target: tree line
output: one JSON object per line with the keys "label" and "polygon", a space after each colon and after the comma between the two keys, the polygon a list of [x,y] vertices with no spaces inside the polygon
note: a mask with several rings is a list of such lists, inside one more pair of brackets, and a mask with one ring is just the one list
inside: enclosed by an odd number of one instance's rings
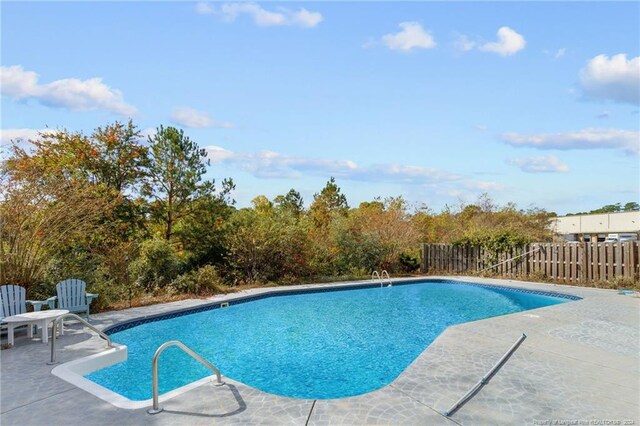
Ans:
{"label": "tree line", "polygon": [[551,214],[539,208],[519,209],[513,203],[498,207],[486,193],[474,203],[446,207],[437,213],[425,206],[412,207],[401,197],[377,198],[353,208],[333,177],[314,195],[307,209],[300,193],[293,189],[270,200],[262,194],[255,197],[250,208],[236,208],[232,195],[236,185],[230,177],[218,182],[204,179],[209,164],[206,152],[178,128],[159,126],[154,135],[144,138],[132,121],[97,127],[90,135],[62,130],[43,132],[27,144],[13,143],[0,168],[0,283],[26,286],[30,298],[49,297],[58,280],[73,277],[85,279],[92,291],[101,293],[99,302],[103,308],[130,304],[144,296],[170,296],[184,293],[206,295],[239,285],[288,284],[325,280],[370,277],[372,270],[386,269],[392,273],[413,273],[419,266],[419,242],[429,242],[478,245],[497,251],[534,241],[548,241],[552,236],[547,226]]}
{"label": "tree line", "polygon": [[602,207],[585,212],[569,213],[565,216],[585,215],[590,214],[597,214],[614,213],[625,212],[640,211],[640,204],[634,201],[630,201],[625,203],[624,205],[620,202],[613,204],[606,205]]}

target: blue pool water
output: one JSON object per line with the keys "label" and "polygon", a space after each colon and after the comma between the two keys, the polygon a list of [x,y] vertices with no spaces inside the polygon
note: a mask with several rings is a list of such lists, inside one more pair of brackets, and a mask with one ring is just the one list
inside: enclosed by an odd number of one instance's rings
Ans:
{"label": "blue pool water", "polygon": [[[114,341],[128,346],[128,360],[85,376],[93,381],[132,400],[143,400],[151,397],[151,360],[156,349],[167,340],[181,341],[218,367],[223,375],[269,393],[291,397],[318,399],[337,398],[367,393],[390,383],[448,326],[465,322],[566,302],[566,299],[489,287],[448,282],[431,282],[405,285],[278,296],[139,325],[110,335]],[[210,375],[209,371],[174,346],[162,353],[159,363],[161,394]]]}

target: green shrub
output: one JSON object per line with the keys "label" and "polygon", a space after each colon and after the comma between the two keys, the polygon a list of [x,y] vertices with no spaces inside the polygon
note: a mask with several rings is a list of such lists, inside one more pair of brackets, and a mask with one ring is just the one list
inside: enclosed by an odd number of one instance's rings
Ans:
{"label": "green shrub", "polygon": [[377,235],[370,233],[355,234],[346,230],[342,230],[336,235],[336,240],[338,251],[335,266],[336,273],[341,274],[350,273],[351,270],[355,270],[362,269],[370,272],[380,267],[385,253],[385,248]]}
{"label": "green shrub", "polygon": [[175,251],[167,240],[155,238],[153,239],[144,241],[141,246],[140,255],[131,265],[131,275],[137,284],[146,290],[156,290],[164,287],[176,278],[180,269],[180,263]]}
{"label": "green shrub", "polygon": [[228,235],[229,249],[229,265],[232,270],[228,275],[236,277],[238,281],[250,284],[278,281],[287,275],[302,277],[309,275],[310,268],[308,262],[309,238],[305,228],[290,215],[276,210],[259,198],[253,201],[260,204],[256,210],[243,209],[235,213],[231,220],[233,231]]}
{"label": "green shrub", "polygon": [[179,293],[196,293],[197,285],[197,281],[194,272],[185,273],[178,276],[171,282],[170,287]]}
{"label": "green shrub", "polygon": [[347,280],[348,279],[352,279],[356,280],[361,279],[367,279],[371,277],[371,270],[367,268],[359,267],[353,267],[351,268],[350,268],[346,275]]}
{"label": "green shrub", "polygon": [[56,295],[56,284],[64,279],[75,278],[80,279],[85,281],[90,292],[96,292],[94,284],[101,279],[99,259],[80,247],[67,247],[60,251],[50,258],[45,270],[44,276],[42,280],[30,286],[27,296],[28,299],[37,300],[43,300]]}
{"label": "green shrub", "polygon": [[223,282],[214,266],[210,265],[205,265],[197,270],[182,274],[172,281],[171,286],[174,290],[180,293],[201,294],[209,294],[221,291],[224,286]]}
{"label": "green shrub", "polygon": [[416,257],[404,253],[400,255],[400,263],[402,267],[405,272],[413,272],[417,270],[420,266],[420,260]]}
{"label": "green shrub", "polygon": [[509,252],[509,250],[526,245],[532,241],[530,237],[516,229],[481,229],[471,230],[467,232],[461,237],[453,241],[453,244],[457,246],[478,246],[485,249],[484,260],[487,265],[491,265],[497,263],[501,253]]}
{"label": "green shrub", "polygon": [[217,269],[211,265],[206,265],[197,270],[196,276],[197,288],[198,293],[207,293],[218,292],[222,290],[224,286],[221,278],[218,273]]}
{"label": "green shrub", "polygon": [[140,296],[141,288],[134,283],[128,286],[126,283],[111,279],[101,279],[94,283],[91,288],[91,292],[99,294],[99,296],[93,303],[91,309],[97,311],[104,310],[116,305],[122,306],[123,303],[128,303],[128,306],[131,306],[132,300]]}

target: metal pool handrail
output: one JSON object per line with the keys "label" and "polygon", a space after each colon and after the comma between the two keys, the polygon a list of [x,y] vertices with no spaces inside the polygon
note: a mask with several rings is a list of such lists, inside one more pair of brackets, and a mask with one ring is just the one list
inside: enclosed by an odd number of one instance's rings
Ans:
{"label": "metal pool handrail", "polygon": [[497,371],[508,359],[526,338],[526,334],[523,333],[513,345],[487,373],[462,397],[443,414],[448,417],[449,417],[480,390],[483,386],[487,384],[491,378]]}
{"label": "metal pool handrail", "polygon": [[218,369],[206,360],[192,350],[181,342],[173,340],[175,341],[169,341],[161,345],[155,352],[152,362],[152,380],[153,402],[152,408],[147,410],[147,414],[156,414],[162,412],[163,408],[159,406],[158,385],[158,359],[162,352],[167,348],[173,346],[177,346],[193,358],[211,370],[216,374],[217,382],[217,386],[221,386],[225,383],[221,380],[221,375]]}
{"label": "metal pool handrail", "polygon": [[379,274],[377,270],[372,271],[372,278],[370,279],[375,280],[377,277],[377,279],[380,283],[380,285],[382,288],[385,281],[385,275],[386,277],[386,281],[387,281],[389,285],[387,286],[392,286],[392,282],[390,278],[389,274],[386,270],[382,270],[381,274],[380,272]]}
{"label": "metal pool handrail", "polygon": [[[56,364],[55,354],[57,330],[58,324],[62,322],[66,318],[70,317],[75,319],[79,321],[97,333],[101,337],[106,340],[107,344],[107,348],[112,348],[113,344],[111,339],[108,335],[77,315],[72,313],[68,313],[60,316],[56,318],[53,322],[52,327],[51,350],[51,356],[50,361],[46,364],[51,365]],[[46,330],[43,330],[43,334],[47,332]]]}
{"label": "metal pool handrail", "polygon": [[387,280],[389,284],[387,285],[392,286],[392,282],[389,273],[385,270],[384,269],[381,273],[381,286],[383,283],[383,281],[386,275]]}

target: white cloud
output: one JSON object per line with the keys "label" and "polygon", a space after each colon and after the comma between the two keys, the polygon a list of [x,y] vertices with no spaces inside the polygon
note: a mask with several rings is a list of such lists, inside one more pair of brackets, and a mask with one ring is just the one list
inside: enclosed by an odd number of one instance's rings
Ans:
{"label": "white cloud", "polygon": [[37,73],[30,71],[26,71],[19,65],[4,67],[0,67],[0,83],[2,95],[18,100],[34,99],[44,105],[55,107],[66,108],[73,111],[81,111],[104,110],[121,115],[130,116],[136,114],[136,109],[124,102],[122,93],[118,89],[113,89],[103,83],[101,78],[94,78],[83,80],[73,78],[57,80],[46,84],[39,84]]}
{"label": "white cloud", "polygon": [[206,112],[201,112],[191,108],[185,107],[181,107],[174,110],[171,116],[171,120],[176,123],[185,127],[194,128],[212,127],[213,121]]}
{"label": "white cloud", "polygon": [[196,11],[196,13],[203,15],[211,14],[215,13],[215,9],[208,3],[204,2],[198,2],[195,7]]}
{"label": "white cloud", "polygon": [[4,129],[0,130],[0,142],[3,144],[7,144],[11,142],[20,140],[25,141],[36,138],[41,132],[51,131],[51,129],[41,129],[19,128],[14,129]]}
{"label": "white cloud", "polygon": [[196,4],[196,13],[206,15],[217,15],[227,22],[233,22],[241,15],[245,14],[251,16],[256,25],[265,27],[272,26],[296,26],[308,28],[314,27],[321,23],[323,19],[322,14],[318,12],[313,12],[303,8],[296,10],[292,10],[282,7],[278,8],[277,11],[268,11],[257,4],[252,2],[234,3],[225,3],[218,7],[212,6],[208,3],[201,2]]}
{"label": "white cloud", "polygon": [[623,103],[640,104],[640,56],[628,60],[626,54],[618,54],[611,57],[602,54],[591,59],[587,64],[586,68],[582,69],[579,76],[581,86],[586,96],[590,98],[602,100],[610,100]]}
{"label": "white cloud", "polygon": [[504,189],[504,185],[496,182],[486,181],[471,181],[464,184],[464,187],[468,189],[486,191],[499,191]]}
{"label": "white cloud", "polygon": [[35,72],[23,70],[22,66],[17,65],[15,66],[4,66],[0,67],[0,85],[2,95],[11,97],[15,99],[21,99],[33,96],[38,92],[38,76]]}
{"label": "white cloud", "polygon": [[323,19],[322,15],[317,12],[311,12],[306,9],[302,8],[300,10],[291,14],[291,18],[292,22],[297,24],[303,27],[314,27],[318,25]]}
{"label": "white cloud", "polygon": [[346,179],[360,181],[384,182],[418,184],[425,184],[429,182],[452,181],[459,180],[460,176],[425,167],[390,164],[382,164],[363,167],[350,160],[330,160],[290,156],[270,151],[263,151],[252,153],[238,153],[216,146],[207,146],[208,157],[213,163],[229,165],[250,173],[257,177],[266,178],[294,178],[309,174],[324,176],[333,176]]}
{"label": "white cloud", "polygon": [[211,145],[211,146],[206,147],[207,153],[208,158],[215,163],[220,163],[224,162],[229,159],[233,160],[234,158],[240,155],[235,153],[231,151],[218,146]]}
{"label": "white cloud", "polygon": [[562,57],[566,54],[566,48],[561,48],[557,50],[554,55],[554,59],[556,59],[556,60]]}
{"label": "white cloud", "polygon": [[457,34],[453,42],[453,47],[457,50],[465,52],[471,50],[477,46],[476,42],[469,39],[469,37],[463,34]]}
{"label": "white cloud", "polygon": [[409,51],[415,48],[422,48],[427,49],[434,48],[437,44],[430,33],[424,30],[420,24],[416,22],[403,22],[398,25],[403,29],[399,32],[394,34],[388,34],[382,37],[382,41],[389,49],[398,50]]}
{"label": "white cloud", "polygon": [[357,168],[351,171],[347,177],[353,180],[372,181],[392,182],[414,184],[423,184],[430,181],[449,181],[461,179],[461,176],[441,171],[428,167],[392,164],[378,164],[367,167]]}
{"label": "white cloud", "polygon": [[286,24],[286,19],[285,15],[281,13],[271,12],[266,10],[254,3],[230,3],[228,4],[223,4],[220,8],[220,12],[225,20],[231,22],[236,20],[239,15],[244,14],[248,14],[252,16],[256,25],[261,26],[278,26]]}
{"label": "white cloud", "polygon": [[361,47],[365,49],[371,48],[377,45],[378,43],[375,38],[370,38],[365,42],[363,43]]}
{"label": "white cloud", "polygon": [[236,173],[242,171],[250,174],[259,179],[292,179],[315,176],[323,178],[333,176],[340,180],[344,180],[372,185],[396,185],[402,193],[415,195],[422,194],[426,197],[445,195],[450,196],[464,196],[471,199],[477,197],[479,193],[490,191],[493,193],[503,191],[505,187],[502,183],[479,180],[475,177],[461,175],[428,167],[387,163],[364,166],[348,160],[323,159],[293,156],[271,151],[249,152],[235,152],[219,146],[207,146],[206,150],[213,165],[218,168],[232,170]]}
{"label": "white cloud", "polygon": [[503,56],[510,56],[525,48],[526,42],[523,36],[507,26],[503,26],[497,32],[498,41],[494,42],[485,43],[478,48],[482,51],[495,53]]}
{"label": "white cloud", "polygon": [[481,182],[477,182],[477,186],[475,188],[479,189],[483,191],[494,191],[498,192],[503,190],[505,189],[505,185],[501,183],[495,182],[487,182],[479,181]]}
{"label": "white cloud", "polygon": [[566,48],[560,48],[555,51],[548,50],[546,49],[542,51],[545,55],[552,57],[554,60],[558,60],[566,54],[567,50]]}
{"label": "white cloud", "polygon": [[550,155],[548,156],[543,156],[519,158],[513,158],[506,160],[507,164],[520,168],[523,172],[530,173],[565,173],[569,171],[569,167],[554,156]]}
{"label": "white cloud", "polygon": [[312,159],[301,157],[288,156],[271,151],[263,151],[252,153],[238,153],[215,146],[208,146],[208,157],[214,163],[223,163],[237,167],[258,177],[267,178],[292,178],[302,176],[303,173],[330,174],[341,177],[358,167],[353,161]]}
{"label": "white cloud", "polygon": [[181,107],[174,110],[171,116],[171,120],[175,123],[188,128],[205,128],[209,127],[232,128],[234,124],[230,123],[220,123],[213,120],[206,112],[198,111],[192,108],[186,107]]}
{"label": "white cloud", "polygon": [[524,134],[512,132],[501,135],[502,140],[510,145],[518,147],[528,147],[546,150],[550,149],[561,150],[615,149],[622,149],[626,154],[638,155],[640,148],[640,132],[627,130],[587,128],[582,130],[570,132],[532,134]]}

